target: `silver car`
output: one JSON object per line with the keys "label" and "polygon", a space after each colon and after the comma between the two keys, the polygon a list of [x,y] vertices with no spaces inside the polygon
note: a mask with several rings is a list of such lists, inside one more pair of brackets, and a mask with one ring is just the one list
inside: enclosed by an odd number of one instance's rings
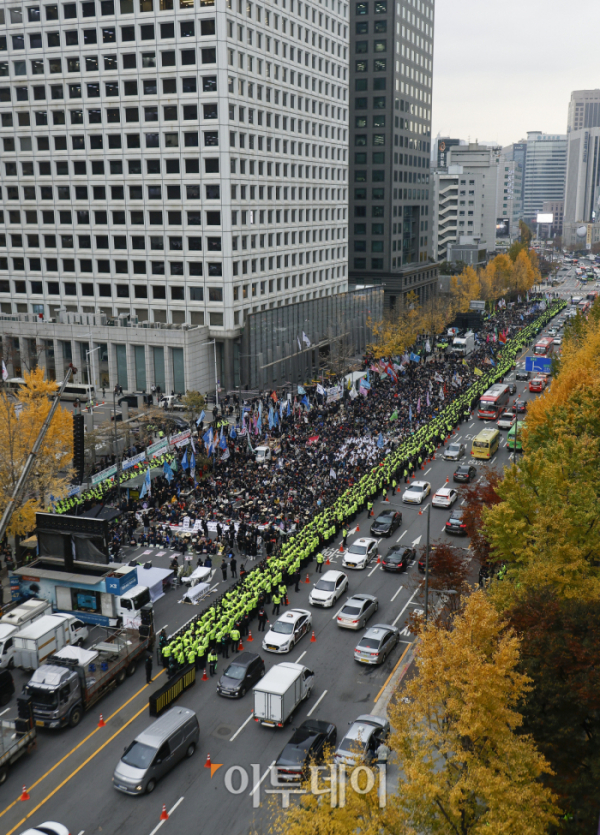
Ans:
{"label": "silver car", "polygon": [[460,459],[464,457],[465,453],[465,444],[461,443],[451,443],[446,449],[443,456],[445,460],[451,460],[455,461]]}
{"label": "silver car", "polygon": [[359,716],[350,726],[346,734],[335,751],[334,760],[335,764],[352,766],[362,762],[371,763],[376,759],[378,746],[388,738],[391,730],[389,721],[385,718],[368,714]]}
{"label": "silver car", "polygon": [[398,628],[394,626],[386,624],[376,624],[368,629],[364,634],[354,650],[354,659],[360,662],[371,665],[378,665],[383,663],[398,643],[400,633]]}
{"label": "silver car", "polygon": [[347,600],[337,617],[336,621],[338,626],[349,629],[358,630],[364,627],[369,619],[378,609],[378,600],[374,595],[360,593],[355,595]]}

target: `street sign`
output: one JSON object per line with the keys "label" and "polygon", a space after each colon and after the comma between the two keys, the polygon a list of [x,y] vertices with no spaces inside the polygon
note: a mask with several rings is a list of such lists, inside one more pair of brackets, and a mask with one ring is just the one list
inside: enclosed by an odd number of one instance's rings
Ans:
{"label": "street sign", "polygon": [[97,484],[109,478],[117,473],[117,467],[118,466],[114,465],[92,476],[91,481],[93,485]]}
{"label": "street sign", "polygon": [[529,372],[534,372],[550,373],[552,360],[548,357],[526,356],[526,370]]}
{"label": "street sign", "polygon": [[471,300],[469,304],[470,309],[483,312],[485,311],[485,301],[481,300]]}

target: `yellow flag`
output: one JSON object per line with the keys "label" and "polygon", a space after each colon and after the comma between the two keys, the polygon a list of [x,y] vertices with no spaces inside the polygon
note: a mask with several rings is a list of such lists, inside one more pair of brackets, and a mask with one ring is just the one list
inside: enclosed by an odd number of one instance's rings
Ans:
{"label": "yellow flag", "polygon": [[463,359],[462,362],[463,365],[468,366],[468,363],[466,359]]}
{"label": "yellow flag", "polygon": [[479,368],[475,367],[474,370],[475,377],[476,376],[482,376],[483,374],[483,373]]}

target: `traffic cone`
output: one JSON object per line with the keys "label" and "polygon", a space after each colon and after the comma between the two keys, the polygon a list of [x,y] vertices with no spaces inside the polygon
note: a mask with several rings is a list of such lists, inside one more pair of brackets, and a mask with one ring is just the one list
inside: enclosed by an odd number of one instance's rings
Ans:
{"label": "traffic cone", "polygon": [[210,754],[208,752],[207,757],[204,767],[207,768],[211,768],[212,765],[211,760]]}
{"label": "traffic cone", "polygon": [[316,642],[316,638],[315,633],[313,630],[312,633],[311,637],[310,642]]}
{"label": "traffic cone", "polygon": [[328,555],[326,562],[325,563],[326,565],[330,565],[330,559]]}
{"label": "traffic cone", "polygon": [[380,564],[381,563],[381,559],[379,555],[377,557],[377,564]]}
{"label": "traffic cone", "polygon": [[254,642],[252,641],[254,640],[252,636],[251,631],[249,631],[248,639],[246,639],[250,642]]}
{"label": "traffic cone", "polygon": [[207,672],[206,674],[206,670],[204,667],[203,674],[201,680],[203,681],[207,681],[208,679]]}
{"label": "traffic cone", "polygon": [[390,501],[386,492],[385,498],[383,500],[384,503],[390,503]]}
{"label": "traffic cone", "polygon": [[244,649],[243,644],[241,638],[240,639],[238,647],[238,651],[243,651]]}
{"label": "traffic cone", "polygon": [[449,482],[449,477],[447,477],[446,480],[446,484],[450,483]]}
{"label": "traffic cone", "polygon": [[100,715],[98,726],[99,728],[104,727],[106,724],[103,719],[103,715],[101,713]]}
{"label": "traffic cone", "polygon": [[342,553],[343,553],[344,550],[343,543],[340,543],[339,552]]}
{"label": "traffic cone", "polygon": [[30,799],[30,795],[27,791],[26,786],[23,786],[22,791],[22,793],[19,799],[21,801],[26,801]]}
{"label": "traffic cone", "polygon": [[308,573],[307,572],[305,583],[308,584],[310,583],[310,581]]}
{"label": "traffic cone", "polygon": [[169,816],[165,804],[163,804],[161,813],[160,818],[161,821],[165,821],[168,820]]}
{"label": "traffic cone", "polygon": [[360,529],[358,524],[356,527],[356,533],[360,532]]}
{"label": "traffic cone", "polygon": [[285,600],[285,605],[288,606],[289,606],[289,600],[287,595],[286,593]]}

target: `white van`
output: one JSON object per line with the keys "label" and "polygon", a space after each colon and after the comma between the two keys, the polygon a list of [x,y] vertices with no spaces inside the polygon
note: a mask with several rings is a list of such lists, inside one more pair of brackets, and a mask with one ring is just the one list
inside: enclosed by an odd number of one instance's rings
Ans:
{"label": "white van", "polygon": [[5,668],[12,669],[14,665],[14,637],[18,631],[17,627],[7,624],[0,623],[0,669]]}
{"label": "white van", "polygon": [[52,613],[52,606],[49,601],[40,599],[32,598],[9,612],[0,619],[0,623],[13,625],[20,629],[29,623],[33,622],[42,617]]}

